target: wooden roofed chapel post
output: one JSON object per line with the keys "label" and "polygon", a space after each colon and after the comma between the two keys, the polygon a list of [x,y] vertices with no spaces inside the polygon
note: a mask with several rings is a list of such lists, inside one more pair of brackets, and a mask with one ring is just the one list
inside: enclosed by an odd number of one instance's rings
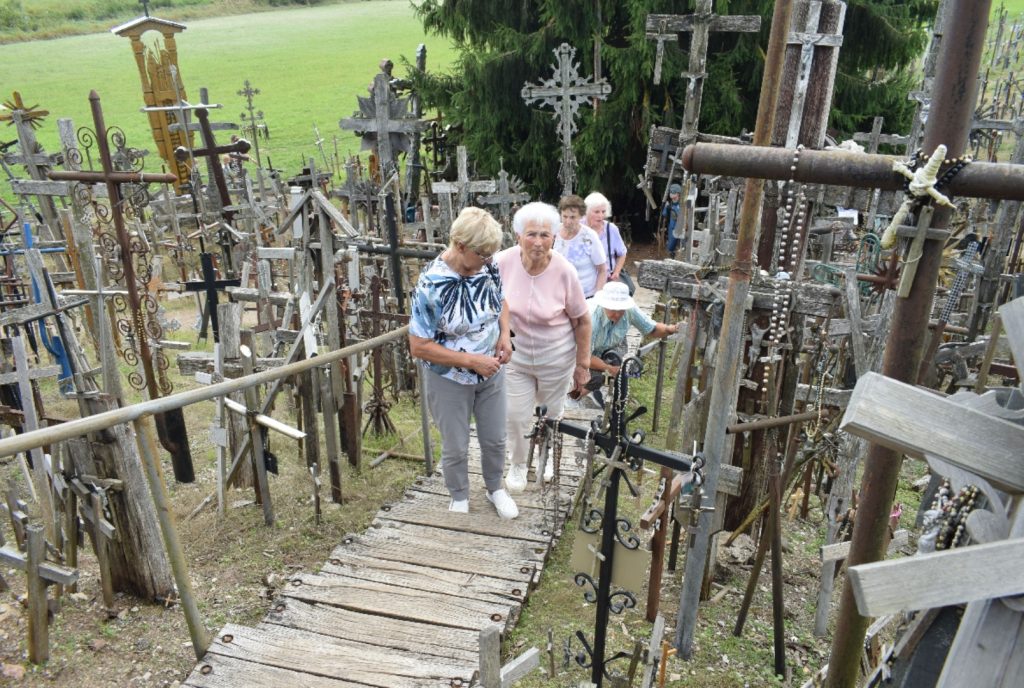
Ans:
{"label": "wooden roofed chapel post", "polygon": [[[684,152],[684,165],[692,172],[792,180],[810,183],[900,189],[905,178],[893,171],[893,159],[886,156],[804,151],[795,167],[791,151],[763,148],[742,148],[698,143]],[[928,119],[924,144],[926,151],[945,145],[953,158],[963,152],[975,99],[976,81],[990,2],[953,2],[948,24],[952,29],[942,42],[932,103],[933,112],[945,113]],[[936,239],[926,238],[907,297],[898,300],[886,348],[882,373],[903,382],[915,382],[924,344],[946,233],[939,231]],[[890,510],[899,473],[900,453],[877,444],[871,444],[866,458],[860,501],[849,561],[852,565],[879,560],[884,554]],[[858,614],[850,586],[845,587],[832,652],[828,684],[835,687],[856,685],[862,644],[868,620]],[[974,162],[949,181],[947,191],[952,195],[1018,200],[1024,197],[1024,166]],[[676,641],[685,656],[689,654],[697,600],[682,600]],[[714,461],[720,461],[721,452],[711,453],[726,430],[712,422],[708,427],[704,450],[709,459],[709,475]],[[951,209],[939,205],[932,215],[932,229],[942,230],[949,225]],[[734,270],[730,280],[730,293],[736,280],[747,281]],[[702,517],[700,542],[707,539],[706,523]],[[730,326],[730,301],[726,306],[725,327]],[[691,573],[690,559],[696,553],[692,550],[687,562],[687,576]],[[731,378],[721,377],[722,384],[731,385]],[[693,563],[703,569],[703,561]],[[706,547],[699,557],[706,558]],[[723,328],[723,347],[727,344]]]}

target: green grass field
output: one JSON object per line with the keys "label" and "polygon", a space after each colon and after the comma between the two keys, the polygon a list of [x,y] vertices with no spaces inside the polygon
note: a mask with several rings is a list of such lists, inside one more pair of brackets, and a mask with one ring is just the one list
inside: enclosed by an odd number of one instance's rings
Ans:
{"label": "green grass field", "polygon": [[[358,150],[359,141],[352,132],[341,132],[337,122],[357,109],[356,95],[365,95],[381,58],[389,57],[396,63],[395,76],[405,75],[399,57],[413,59],[418,44],[426,43],[428,70],[445,69],[455,53],[445,39],[426,37],[407,0],[374,0],[362,2],[275,11],[193,21],[177,38],[182,80],[192,103],[198,101],[200,87],[208,88],[211,102],[225,105],[212,115],[211,120],[239,122],[245,102],[237,93],[247,78],[260,91],[254,105],[264,113],[271,137],[259,142],[262,156],[270,155],[275,166],[295,173],[303,160],[317,155],[313,128],[315,122],[330,151],[336,136],[342,154]],[[104,33],[0,46],[0,98],[7,101],[13,91],[20,91],[25,103],[46,109],[51,113],[36,136],[48,151],[58,151],[57,118],[71,117],[76,126],[92,125],[87,96],[94,88],[102,98],[107,125],[122,127],[131,146],[156,151],[145,115],[138,110],[143,104],[139,77],[128,39]],[[160,160],[152,153],[145,169],[159,170]],[[15,138],[13,129],[0,128],[0,141]]]}

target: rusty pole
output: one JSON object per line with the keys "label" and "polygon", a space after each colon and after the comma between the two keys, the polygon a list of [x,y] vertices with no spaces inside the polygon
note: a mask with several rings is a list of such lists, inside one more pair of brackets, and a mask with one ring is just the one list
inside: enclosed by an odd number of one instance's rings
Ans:
{"label": "rusty pole", "polygon": [[[743,341],[743,317],[753,269],[752,258],[763,197],[764,180],[756,178],[747,178],[741,212],[735,258],[731,268],[724,317],[709,403],[708,422],[704,440],[704,451],[707,461],[704,493],[715,498],[721,463],[725,457],[726,439],[726,422],[735,404],[737,392],[736,379]],[[711,536],[712,516],[711,512],[702,512],[690,547],[687,552],[674,644],[683,658],[691,658],[700,595]],[[768,146],[773,128],[782,67],[791,16],[792,0],[776,0],[765,62],[753,143],[759,146]]]}
{"label": "rusty pole", "polygon": [[[991,0],[955,0],[946,24],[949,30],[943,41],[936,71],[932,104],[924,139],[924,151],[931,152],[940,144],[947,144],[947,156],[956,157],[964,152],[976,95],[978,74],[987,26]],[[923,352],[942,254],[943,241],[931,240],[926,242],[909,297],[898,301],[886,345],[883,366],[883,375],[903,382],[914,383]],[[901,466],[901,454],[877,444],[871,444],[866,457],[856,521],[848,562],[850,566],[883,559],[887,540],[889,516]],[[847,688],[858,684],[863,641],[869,620],[858,613],[851,586],[847,583],[843,590],[837,626],[833,641],[827,681],[828,688]],[[951,210],[938,205],[933,216],[932,227],[942,228],[949,225]]]}

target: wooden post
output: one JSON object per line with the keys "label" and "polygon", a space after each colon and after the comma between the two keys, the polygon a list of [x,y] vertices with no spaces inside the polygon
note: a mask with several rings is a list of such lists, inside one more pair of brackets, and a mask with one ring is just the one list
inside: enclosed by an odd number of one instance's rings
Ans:
{"label": "wooden post", "polygon": [[137,418],[132,421],[140,456],[149,482],[152,498],[177,588],[178,594],[186,620],[196,658],[201,659],[205,654],[210,642],[209,636],[203,625],[193,592],[186,561],[175,527],[167,493],[157,456],[156,443],[149,425],[143,418]]}
{"label": "wooden post", "polygon": [[36,664],[47,662],[49,655],[48,618],[48,606],[46,584],[40,573],[40,567],[45,560],[46,540],[43,528],[37,524],[29,524],[26,529],[26,559],[28,618],[29,661]]}
{"label": "wooden post", "polygon": [[[731,271],[712,387],[704,451],[707,462],[705,477],[705,493],[716,495],[720,467],[726,455],[726,435],[724,427],[735,403],[737,378],[743,342],[743,323],[747,296],[749,292],[753,250],[764,185],[763,180],[747,178],[734,263]],[[674,644],[683,658],[689,659],[691,655],[702,583],[711,538],[712,514],[703,511],[687,557],[677,619]],[[778,0],[775,5],[758,109],[758,117],[754,138],[755,145],[764,145],[769,142],[774,123],[776,100],[786,39],[788,34],[791,0]]]}
{"label": "wooden post", "polygon": [[[272,526],[274,522],[274,518],[270,495],[265,461],[262,432],[254,417],[255,411],[259,406],[258,391],[251,386],[244,391],[248,418],[252,461],[258,490],[264,514],[265,525]],[[240,359],[244,376],[249,376],[253,374],[253,357],[250,348],[243,345],[239,347]],[[305,442],[311,441],[308,433]]]}
{"label": "wooden post", "polygon": [[479,683],[482,688],[502,688],[501,673],[500,640],[500,631],[497,625],[489,624],[479,631]]}

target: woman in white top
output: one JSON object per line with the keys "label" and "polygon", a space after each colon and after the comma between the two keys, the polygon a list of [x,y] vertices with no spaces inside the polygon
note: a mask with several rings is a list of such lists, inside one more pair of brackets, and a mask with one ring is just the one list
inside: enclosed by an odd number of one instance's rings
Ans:
{"label": "woman in white top", "polygon": [[564,256],[576,269],[586,298],[590,298],[597,291],[602,288],[607,280],[607,258],[599,237],[593,230],[580,223],[586,212],[586,206],[579,196],[572,195],[561,198],[558,207],[561,220],[561,227],[554,244],[554,250]]}

